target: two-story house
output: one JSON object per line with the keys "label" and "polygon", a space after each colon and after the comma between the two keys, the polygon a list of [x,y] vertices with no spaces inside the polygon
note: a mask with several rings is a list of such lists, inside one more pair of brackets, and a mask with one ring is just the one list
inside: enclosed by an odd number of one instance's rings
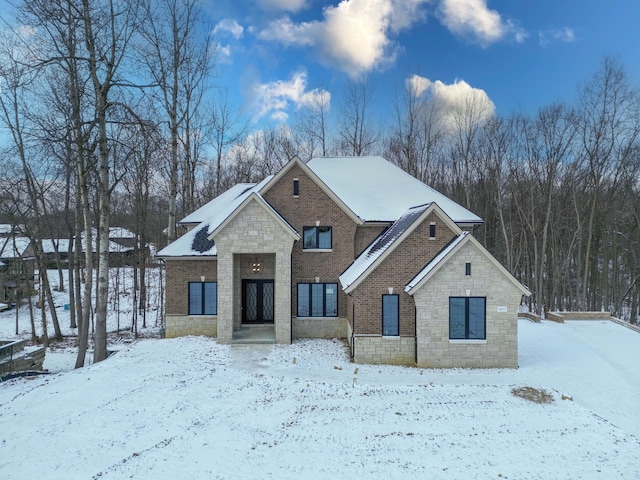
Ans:
{"label": "two-story house", "polygon": [[471,235],[474,228],[484,222],[477,216],[380,157],[315,158],[306,164],[295,157],[277,173],[258,184],[238,184],[183,219],[182,223],[189,231],[157,254],[166,262],[166,337],[194,334],[212,335],[222,343],[231,343],[244,325],[259,324],[273,326],[276,343],[290,343],[293,338],[347,338],[355,362],[411,364],[428,367],[517,367],[517,312],[522,296],[530,293]]}

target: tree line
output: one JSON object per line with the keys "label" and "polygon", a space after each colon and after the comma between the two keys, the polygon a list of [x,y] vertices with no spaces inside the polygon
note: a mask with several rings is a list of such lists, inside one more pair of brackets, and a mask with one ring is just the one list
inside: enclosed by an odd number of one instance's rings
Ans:
{"label": "tree line", "polygon": [[[237,182],[255,182],[277,171],[295,155],[306,161],[315,156],[379,154],[484,218],[485,224],[474,233],[496,257],[532,291],[529,308],[538,312],[547,309],[607,310],[637,324],[640,295],[640,96],[616,58],[604,58],[599,69],[579,87],[576,102],[544,105],[534,114],[495,115],[489,98],[469,94],[447,103],[435,89],[423,89],[408,81],[388,103],[390,114],[384,123],[374,114],[375,85],[366,79],[353,80],[336,101],[322,90],[288,122],[256,130],[232,100],[227,86],[213,84],[216,50],[196,0],[31,0],[17,4],[15,28],[5,29],[0,41],[0,120],[4,131],[1,215],[8,221],[25,225],[40,270],[46,269],[42,239],[69,238],[69,292],[72,305],[72,324],[78,327],[79,351],[77,366],[82,366],[88,341],[91,312],[95,310],[94,362],[105,358],[109,260],[109,226],[126,226],[136,233],[136,280],[140,310],[145,309],[145,268],[151,258],[143,246],[150,242],[160,247],[177,238],[176,221]],[[56,313],[49,293],[50,315]]]}

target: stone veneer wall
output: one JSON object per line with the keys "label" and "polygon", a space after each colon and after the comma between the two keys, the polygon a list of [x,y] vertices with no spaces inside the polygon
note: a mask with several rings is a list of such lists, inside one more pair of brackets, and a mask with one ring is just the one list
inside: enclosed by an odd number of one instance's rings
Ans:
{"label": "stone veneer wall", "polygon": [[[424,285],[414,295],[417,311],[418,367],[435,367],[516,368],[518,364],[517,325],[518,308],[522,295],[513,283],[502,274],[472,243],[468,242]],[[486,297],[486,341],[449,341],[449,296],[459,296]],[[471,276],[465,276],[465,262],[471,262]],[[497,312],[498,307],[507,307],[507,312]]]}
{"label": "stone veneer wall", "polygon": [[201,316],[175,315],[167,314],[165,321],[165,338],[172,338],[190,335],[199,335],[217,337],[217,316]]}
{"label": "stone veneer wall", "polygon": [[354,361],[358,363],[382,364],[415,365],[415,337],[409,336],[387,337],[372,335],[354,336],[353,343]]}
{"label": "stone veneer wall", "polygon": [[338,338],[342,339],[347,338],[347,319],[338,317],[334,318],[325,317],[323,318],[300,318],[294,317],[292,320],[293,338]]}
{"label": "stone veneer wall", "polygon": [[234,319],[238,318],[237,305],[233,299],[242,294],[236,287],[235,277],[242,271],[236,258],[241,259],[240,254],[275,254],[274,301],[275,334],[277,343],[291,343],[291,250],[294,240],[292,234],[272,216],[268,210],[256,200],[251,200],[244,207],[214,238],[217,247],[218,259],[218,303],[217,334],[219,343],[231,343],[233,337]]}

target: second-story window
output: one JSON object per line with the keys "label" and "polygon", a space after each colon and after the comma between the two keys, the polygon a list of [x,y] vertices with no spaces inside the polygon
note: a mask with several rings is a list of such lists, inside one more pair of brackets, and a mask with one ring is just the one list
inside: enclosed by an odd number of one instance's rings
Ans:
{"label": "second-story window", "polygon": [[318,249],[332,249],[332,227],[324,226],[318,226],[314,227],[303,227],[303,249],[307,250]]}

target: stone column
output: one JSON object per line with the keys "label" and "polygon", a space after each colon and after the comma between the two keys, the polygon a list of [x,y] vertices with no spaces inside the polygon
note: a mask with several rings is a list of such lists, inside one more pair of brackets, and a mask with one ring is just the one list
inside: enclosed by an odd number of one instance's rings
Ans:
{"label": "stone column", "polygon": [[217,335],[218,343],[225,344],[231,344],[233,335],[233,293],[234,281],[233,254],[229,252],[223,252],[218,251],[218,316]]}
{"label": "stone column", "polygon": [[281,344],[291,344],[291,253],[279,252],[276,255],[275,280],[274,279],[275,294],[275,329],[276,343]]}

